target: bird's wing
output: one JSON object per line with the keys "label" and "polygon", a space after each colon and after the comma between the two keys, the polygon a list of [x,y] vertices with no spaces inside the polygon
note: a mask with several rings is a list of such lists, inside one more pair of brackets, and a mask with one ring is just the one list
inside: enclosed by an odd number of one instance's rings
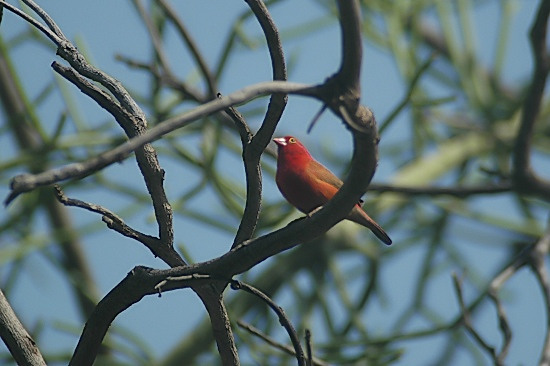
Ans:
{"label": "bird's wing", "polygon": [[[308,171],[316,171],[316,179],[320,181],[323,185],[327,184],[333,187],[337,190],[340,189],[343,184],[343,182],[329,170],[324,166],[318,162],[314,160],[310,161],[311,167]],[[363,200],[359,200],[358,204],[360,207],[363,203]],[[335,194],[335,192],[331,195]]]}
{"label": "bird's wing", "polygon": [[310,163],[309,172],[315,172],[315,178],[318,180],[329,184],[337,189],[339,189],[344,183],[336,176],[324,166],[318,162],[313,159]]}

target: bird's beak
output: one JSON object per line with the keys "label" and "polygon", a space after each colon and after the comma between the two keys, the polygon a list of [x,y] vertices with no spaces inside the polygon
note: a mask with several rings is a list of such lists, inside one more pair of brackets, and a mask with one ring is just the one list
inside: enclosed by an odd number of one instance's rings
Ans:
{"label": "bird's beak", "polygon": [[281,138],[274,138],[273,140],[277,145],[282,146],[286,146],[287,144],[287,142],[285,138],[283,137],[279,137]]}

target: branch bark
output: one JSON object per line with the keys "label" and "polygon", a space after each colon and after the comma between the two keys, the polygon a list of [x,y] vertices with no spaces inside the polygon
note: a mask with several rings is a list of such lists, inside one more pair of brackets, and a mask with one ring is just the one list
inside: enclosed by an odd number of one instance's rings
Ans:
{"label": "branch bark", "polygon": [[532,140],[535,124],[539,115],[547,78],[550,67],[550,57],[548,53],[546,44],[548,23],[548,19],[550,12],[550,1],[546,0],[541,0],[530,34],[530,38],[534,61],[534,68],[530,86],[523,105],[521,123],[516,140],[513,158],[513,173],[512,177],[519,192],[525,194],[538,196],[550,202],[550,182],[542,179],[533,170],[530,157]]}
{"label": "branch bark", "polygon": [[34,341],[24,328],[6,299],[3,292],[0,289],[0,336],[8,348],[18,365],[29,366],[41,366],[46,364],[39,350]]}

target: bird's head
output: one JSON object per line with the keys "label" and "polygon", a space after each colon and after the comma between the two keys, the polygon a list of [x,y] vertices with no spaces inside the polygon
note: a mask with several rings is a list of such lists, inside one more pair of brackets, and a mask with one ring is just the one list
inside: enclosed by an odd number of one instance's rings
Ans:
{"label": "bird's head", "polygon": [[281,149],[286,150],[291,150],[306,149],[304,145],[296,138],[292,136],[286,136],[282,137],[274,138],[273,141],[278,145],[278,149],[281,150]]}
{"label": "bird's head", "polygon": [[301,160],[306,161],[312,158],[311,156],[306,148],[299,140],[292,136],[283,136],[285,137],[274,138],[273,141],[278,145],[278,149],[279,161],[281,158],[286,159]]}

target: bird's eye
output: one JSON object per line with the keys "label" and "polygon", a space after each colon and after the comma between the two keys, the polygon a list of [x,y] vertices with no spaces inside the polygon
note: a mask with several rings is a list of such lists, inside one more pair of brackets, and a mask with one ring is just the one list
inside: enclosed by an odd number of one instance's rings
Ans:
{"label": "bird's eye", "polygon": [[296,139],[292,137],[288,139],[289,143],[295,143],[296,141]]}

